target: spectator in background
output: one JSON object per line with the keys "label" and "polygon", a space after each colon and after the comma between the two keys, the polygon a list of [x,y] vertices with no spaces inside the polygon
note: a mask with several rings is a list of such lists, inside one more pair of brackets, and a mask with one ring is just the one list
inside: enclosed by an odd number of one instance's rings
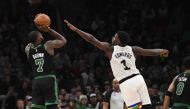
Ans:
{"label": "spectator in background", "polygon": [[22,99],[18,99],[16,105],[17,105],[17,109],[24,109],[25,107],[24,108],[25,104],[24,106],[24,100]]}
{"label": "spectator in background", "polygon": [[86,88],[86,95],[89,96],[90,96],[90,95],[93,91],[93,89],[91,85],[87,85]]}
{"label": "spectator in background", "polygon": [[58,109],[62,109],[63,107],[63,101],[59,99],[58,102]]}
{"label": "spectator in background", "polygon": [[159,97],[160,97],[158,94],[158,90],[155,88],[150,88],[148,89],[151,101],[154,108],[152,109],[156,109],[156,107],[160,107],[161,103],[161,101]]}
{"label": "spectator in background", "polygon": [[26,96],[26,109],[33,109],[31,108],[32,102],[32,97],[30,96]]}
{"label": "spectator in background", "polygon": [[70,93],[66,93],[64,97],[64,101],[68,102],[69,101],[71,96]]}
{"label": "spectator in background", "polygon": [[93,109],[100,109],[101,104],[100,106],[101,103],[98,101],[97,96],[95,93],[91,93],[93,94],[90,94],[90,104]]}
{"label": "spectator in background", "polygon": [[66,104],[62,104],[64,105],[60,108],[58,109],[71,109],[70,105],[68,103],[64,103]]}
{"label": "spectator in background", "polygon": [[80,99],[80,95],[82,95],[82,91],[80,90],[76,90],[75,95],[75,96],[77,99],[78,101]]}
{"label": "spectator in background", "polygon": [[71,109],[76,109],[77,103],[76,105],[77,101],[75,100],[70,100],[69,103]]}
{"label": "spectator in background", "polygon": [[80,95],[79,102],[76,107],[76,109],[87,109],[88,107],[88,100],[86,95]]}
{"label": "spectator in background", "polygon": [[18,89],[18,94],[19,98],[23,98],[24,99],[26,95],[30,92],[31,92],[30,82],[29,81],[25,79],[26,80],[22,80],[20,87]]}
{"label": "spectator in background", "polygon": [[147,69],[147,74],[149,74],[150,78],[154,80],[158,81],[161,76],[162,78],[163,67],[160,65],[159,60],[158,58],[154,58],[153,64]]}
{"label": "spectator in background", "polygon": [[103,99],[103,109],[127,109],[127,108],[122,97],[119,86],[119,83],[115,78],[112,82],[112,90],[109,91],[105,93],[105,95]]}
{"label": "spectator in background", "polygon": [[65,89],[60,89],[60,94],[64,96],[67,92]]}
{"label": "spectator in background", "polygon": [[[14,109],[17,107],[16,102],[16,98],[23,98],[30,93],[31,84],[30,77],[31,77],[30,68],[26,62],[27,59],[24,53],[24,47],[26,43],[26,34],[32,29],[34,29],[33,22],[33,17],[39,12],[48,14],[51,18],[53,27],[63,29],[65,29],[60,26],[63,19],[59,19],[59,11],[64,10],[61,14],[63,18],[69,17],[74,22],[80,26],[80,28],[88,31],[92,31],[100,40],[109,41],[109,36],[112,36],[114,31],[118,30],[119,28],[130,32],[132,40],[132,44],[142,45],[143,47],[150,48],[151,46],[169,48],[172,52],[170,58],[163,60],[157,59],[158,66],[155,64],[154,58],[149,59],[143,58],[137,58],[138,63],[142,69],[142,74],[146,79],[147,84],[150,89],[155,90],[152,84],[156,83],[159,91],[164,92],[173,77],[185,69],[181,66],[181,59],[185,56],[190,55],[190,46],[189,41],[190,37],[190,17],[188,12],[189,6],[185,1],[159,0],[155,1],[137,0],[110,0],[90,1],[88,7],[98,8],[102,10],[97,4],[101,4],[104,8],[103,11],[93,13],[90,9],[85,7],[87,5],[80,2],[87,13],[80,14],[80,18],[70,16],[77,15],[79,14],[70,12],[70,8],[65,8],[64,6],[70,3],[74,6],[79,4],[73,4],[73,0],[0,0],[0,96],[1,94],[0,107],[7,109]],[[63,50],[57,50],[61,52],[55,56],[57,77],[59,78],[60,98],[61,103],[69,102],[70,106],[64,108],[73,108],[72,106],[71,99],[81,94],[76,94],[79,87],[74,86],[73,93],[70,93],[70,89],[75,85],[75,81],[81,76],[83,81],[81,83],[84,87],[81,88],[89,98],[91,93],[96,93],[99,102],[101,99],[101,94],[108,91],[109,85],[104,84],[104,80],[112,80],[113,78],[112,72],[110,68],[107,64],[108,59],[103,60],[104,56],[94,48],[85,45],[84,41],[78,40],[76,39],[75,34],[71,34],[67,31],[69,35],[69,45]],[[161,97],[157,92],[151,90],[153,103]],[[99,85],[100,88],[92,87],[95,83]],[[58,3],[59,7],[53,7],[57,4],[52,4],[56,1]],[[156,104],[156,108],[161,108],[160,104]],[[24,82],[25,75],[28,80]],[[98,37],[102,35],[107,37]],[[165,68],[160,64],[164,64]]]}
{"label": "spectator in background", "polygon": [[94,31],[98,31],[96,30],[100,29],[101,26],[106,24],[105,23],[103,20],[101,20],[99,16],[96,16],[94,20],[93,22],[92,20],[91,29]]}
{"label": "spectator in background", "polygon": [[111,90],[111,86],[109,81],[105,81],[104,84],[104,90],[105,90],[103,94],[104,96],[105,94],[105,93]]}

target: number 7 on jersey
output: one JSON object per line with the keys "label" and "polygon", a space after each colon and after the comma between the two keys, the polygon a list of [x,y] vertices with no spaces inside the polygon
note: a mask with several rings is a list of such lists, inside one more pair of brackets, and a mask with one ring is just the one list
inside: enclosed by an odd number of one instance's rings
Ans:
{"label": "number 7 on jersey", "polygon": [[35,62],[36,65],[38,65],[37,72],[43,72],[43,69],[44,59],[42,58],[38,59],[36,59]]}

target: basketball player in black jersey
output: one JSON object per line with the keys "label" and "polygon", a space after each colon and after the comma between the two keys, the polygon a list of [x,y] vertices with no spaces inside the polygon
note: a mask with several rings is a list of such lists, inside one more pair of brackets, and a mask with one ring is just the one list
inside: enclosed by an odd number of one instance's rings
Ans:
{"label": "basketball player in black jersey", "polygon": [[174,103],[172,109],[190,109],[190,56],[184,59],[184,63],[183,63],[185,68],[185,72],[181,73],[175,77],[169,87],[167,92],[166,93],[164,101],[163,109],[169,109],[170,100],[173,95],[173,97]]}
{"label": "basketball player in black jersey", "polygon": [[34,73],[34,77],[32,85],[32,109],[57,109],[58,101],[58,95],[57,82],[54,70],[54,65],[53,61],[54,49],[63,47],[66,43],[66,39],[60,34],[55,31],[49,27],[45,26],[37,26],[39,30],[43,31],[41,32],[46,32],[48,33],[56,39],[54,40],[50,40],[42,44],[43,38],[42,34],[38,31],[33,31],[29,33],[29,37],[30,43],[26,46],[25,51],[25,52],[32,67],[33,73]]}

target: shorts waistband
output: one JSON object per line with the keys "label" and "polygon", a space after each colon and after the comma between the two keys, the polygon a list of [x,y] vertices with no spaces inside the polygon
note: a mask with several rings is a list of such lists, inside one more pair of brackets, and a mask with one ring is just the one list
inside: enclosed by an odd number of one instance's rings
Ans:
{"label": "shorts waistband", "polygon": [[123,83],[125,81],[138,75],[141,75],[139,74],[133,74],[124,78],[119,81],[119,84]]}
{"label": "shorts waistband", "polygon": [[41,75],[43,76],[38,76],[34,77],[34,79],[38,79],[50,77],[55,78],[57,77],[54,75]]}
{"label": "shorts waistband", "polygon": [[190,108],[190,105],[189,104],[181,103],[174,103],[173,106],[185,106],[189,108]]}

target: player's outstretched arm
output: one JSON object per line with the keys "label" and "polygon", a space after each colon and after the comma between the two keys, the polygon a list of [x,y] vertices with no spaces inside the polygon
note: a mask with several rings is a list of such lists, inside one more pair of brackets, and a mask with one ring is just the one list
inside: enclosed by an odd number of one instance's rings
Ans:
{"label": "player's outstretched arm", "polygon": [[159,55],[163,57],[168,57],[169,51],[165,49],[144,49],[142,48],[137,46],[133,46],[133,50],[135,55],[149,56],[159,56]]}
{"label": "player's outstretched arm", "polygon": [[177,78],[175,78],[170,85],[166,93],[165,94],[163,106],[163,109],[169,109],[170,100],[173,93],[175,89],[175,79]]}
{"label": "player's outstretched arm", "polygon": [[66,20],[64,20],[64,21],[71,30],[75,32],[85,40],[93,45],[101,50],[106,51],[112,50],[111,49],[111,48],[110,44],[106,42],[102,42],[97,39],[92,35],[79,29]]}
{"label": "player's outstretched arm", "polygon": [[45,44],[48,49],[60,48],[65,45],[67,41],[64,36],[63,36],[54,30],[47,26],[37,26],[39,29],[40,30],[44,32],[46,32],[53,36],[54,38],[55,36],[55,40],[51,40],[46,42]]}

